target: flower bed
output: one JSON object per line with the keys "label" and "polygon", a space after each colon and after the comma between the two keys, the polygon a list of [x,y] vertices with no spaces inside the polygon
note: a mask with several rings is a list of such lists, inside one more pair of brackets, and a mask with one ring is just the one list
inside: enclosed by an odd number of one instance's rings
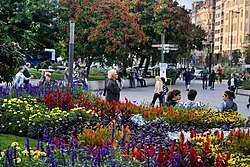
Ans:
{"label": "flower bed", "polygon": [[[47,93],[29,94],[28,90],[18,90],[27,93],[24,97],[16,97],[12,94],[8,93],[0,97],[5,97],[1,100],[0,113],[0,131],[26,137],[39,138],[37,148],[30,148],[27,140],[26,148],[19,149],[17,145],[13,145],[13,147],[2,151],[2,155],[0,159],[0,164],[6,164],[11,166],[17,164],[32,164],[35,166],[72,166],[117,166],[121,165],[132,166],[233,166],[234,164],[249,165],[250,134],[248,129],[249,125],[249,120],[245,118],[241,118],[238,112],[221,112],[213,111],[206,107],[185,109],[181,107],[177,108],[164,107],[160,108],[152,108],[146,105],[142,106],[137,105],[129,101],[116,103],[108,103],[105,101],[89,92],[73,91],[64,87],[59,88],[47,89]],[[221,128],[219,131],[213,128]],[[242,159],[236,159],[237,156]]]}

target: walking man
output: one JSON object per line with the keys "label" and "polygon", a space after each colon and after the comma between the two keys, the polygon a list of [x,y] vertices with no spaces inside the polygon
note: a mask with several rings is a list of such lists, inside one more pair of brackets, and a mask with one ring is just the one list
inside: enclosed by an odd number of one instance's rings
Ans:
{"label": "walking man", "polygon": [[203,89],[207,89],[207,85],[208,73],[209,73],[206,67],[205,66],[201,74],[202,79]]}

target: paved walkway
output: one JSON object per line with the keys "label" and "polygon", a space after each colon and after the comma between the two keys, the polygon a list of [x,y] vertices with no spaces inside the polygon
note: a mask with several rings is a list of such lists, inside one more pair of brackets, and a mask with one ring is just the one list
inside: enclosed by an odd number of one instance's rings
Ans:
{"label": "paved walkway", "polygon": [[[227,90],[227,85],[225,80],[222,84],[215,84],[215,90],[213,91],[208,89],[203,91],[202,86],[202,81],[200,80],[193,80],[190,88],[193,89],[197,90],[198,94],[196,100],[204,103],[208,103],[211,107],[212,109],[216,110],[221,106],[222,100],[222,96],[224,91]],[[150,86],[148,87],[126,88],[121,91],[121,100],[125,102],[125,96],[128,100],[133,101],[137,101],[139,104],[144,103],[149,103],[152,101],[153,95],[154,86]],[[249,117],[250,115],[250,109],[245,108],[248,101],[248,96],[237,95],[235,100],[233,100],[237,103],[239,111],[239,112],[242,116],[243,117]],[[180,80],[177,80],[176,84],[172,86],[172,90],[175,89],[179,89],[182,93],[182,97],[181,101],[187,101],[187,91],[185,91],[184,81]],[[31,82],[33,85],[37,84],[39,80],[32,79]]]}
{"label": "paved walkway", "polygon": [[[216,110],[221,106],[222,100],[222,96],[224,91],[227,90],[227,86],[226,81],[223,81],[223,84],[215,84],[215,90],[208,90],[210,89],[204,90],[202,88],[202,81],[200,80],[193,80],[190,88],[193,89],[197,90],[198,94],[196,98],[197,101],[200,101],[205,103],[209,103],[212,109]],[[135,88],[123,89],[121,92],[121,100],[125,101],[125,97],[129,99],[128,100],[132,101],[136,101],[140,103],[150,103],[153,97],[153,92],[154,88],[155,87],[152,86],[148,87],[142,87],[144,88],[139,87]],[[244,117],[249,117],[250,115],[250,109],[246,109],[246,105],[248,101],[248,97],[247,96],[237,95],[235,100],[233,100],[237,103],[239,111],[243,118]],[[172,86],[172,89],[179,89],[182,93],[182,97],[181,101],[187,101],[187,91],[185,91],[184,81],[180,80],[178,80],[176,84]]]}

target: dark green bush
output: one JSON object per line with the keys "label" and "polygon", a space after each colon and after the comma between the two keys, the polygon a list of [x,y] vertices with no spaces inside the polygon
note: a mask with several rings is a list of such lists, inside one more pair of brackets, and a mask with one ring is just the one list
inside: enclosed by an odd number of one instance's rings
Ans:
{"label": "dark green bush", "polygon": [[[175,84],[177,77],[177,71],[173,69],[166,69],[166,78],[171,78],[172,80],[172,84]],[[169,81],[168,82],[169,84]]]}
{"label": "dark green bush", "polygon": [[244,81],[243,82],[243,86],[242,87],[243,89],[250,90],[250,80],[246,80]]}

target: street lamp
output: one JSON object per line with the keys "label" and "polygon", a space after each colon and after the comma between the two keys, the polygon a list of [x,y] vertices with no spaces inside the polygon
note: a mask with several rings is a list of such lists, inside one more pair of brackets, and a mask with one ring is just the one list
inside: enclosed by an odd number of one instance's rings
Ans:
{"label": "street lamp", "polygon": [[[232,22],[231,25],[231,30],[230,45],[230,53],[229,57],[230,63],[230,67],[232,67],[232,61],[233,57],[232,54],[232,50],[233,36],[233,14],[237,14],[237,15],[241,13],[237,11],[232,11],[231,22]],[[230,13],[231,9],[229,12],[229,19],[230,17]]]}
{"label": "street lamp", "polygon": [[71,83],[73,82],[73,78],[72,77],[73,73],[73,69],[74,55],[74,36],[75,26],[75,22],[74,20],[70,20],[70,33],[69,48],[69,73],[68,82]]}

